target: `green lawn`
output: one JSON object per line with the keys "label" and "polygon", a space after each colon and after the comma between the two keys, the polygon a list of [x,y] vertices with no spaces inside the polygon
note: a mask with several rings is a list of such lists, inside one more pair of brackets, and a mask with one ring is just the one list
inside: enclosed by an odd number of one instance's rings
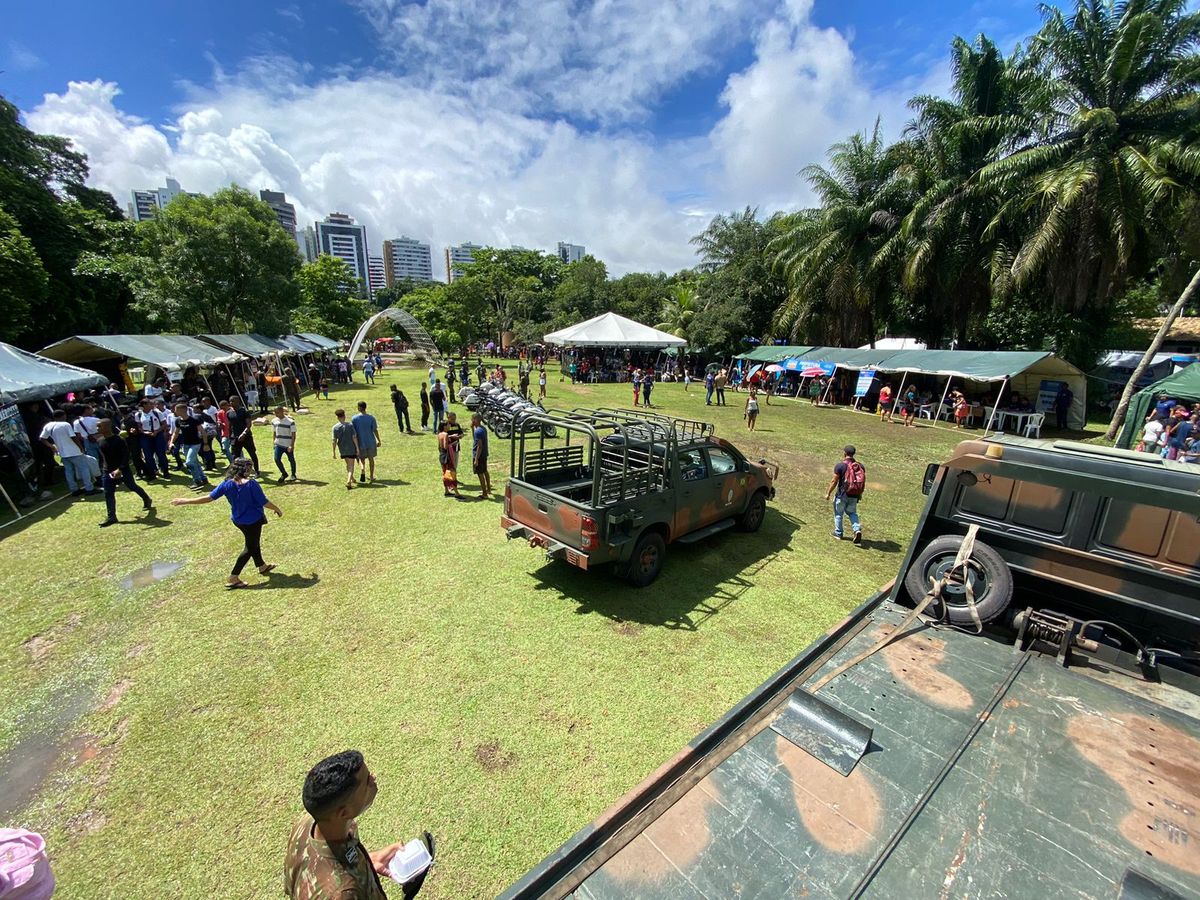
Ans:
{"label": "green lawn", "polygon": [[[419,371],[386,371],[376,387],[345,387],[299,420],[300,484],[264,487],[286,515],[265,529],[264,546],[281,573],[251,590],[228,593],[221,585],[240,543],[225,504],[171,509],[168,499],[186,494],[183,477],[150,488],[160,514],[147,521],[134,497],[118,495],[121,526],[102,530],[103,501],[59,502],[32,519],[0,530],[0,807],[11,806],[3,824],[28,826],[46,835],[63,897],[268,897],[280,893],[282,852],[306,770],[320,757],[351,746],[364,751],[381,791],[360,825],[368,847],[432,830],[440,841],[439,863],[422,896],[456,898],[494,895],[624,793],[896,572],[923,500],[919,485],[925,463],[943,458],[961,435],[945,429],[881,425],[871,416],[783,401],[764,408],[756,435],[747,435],[740,415],[744,396],[729,392],[729,408],[703,407],[703,390],[661,383],[653,395],[662,412],[709,419],[750,456],[769,455],[783,465],[778,497],[758,535],[727,533],[692,547],[670,547],[663,575],[649,588],[636,592],[604,572],[581,573],[503,537],[499,503],[444,500],[432,436],[399,436],[386,393],[394,380],[416,397]],[[328,443],[333,408],[366,399],[381,424],[380,485],[347,492]],[[833,542],[824,489],[846,441],[854,442],[868,471],[864,547]],[[573,386],[550,379],[551,405],[627,405],[628,386]],[[181,562],[180,571],[158,582],[127,589],[121,579],[153,561]],[[501,488],[508,464],[507,443],[493,440],[494,479]],[[37,786],[27,804],[13,801],[21,785]]]}

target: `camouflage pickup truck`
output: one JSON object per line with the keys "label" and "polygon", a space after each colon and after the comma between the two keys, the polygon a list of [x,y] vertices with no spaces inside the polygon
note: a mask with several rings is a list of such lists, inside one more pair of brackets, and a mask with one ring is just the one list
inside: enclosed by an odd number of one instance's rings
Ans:
{"label": "camouflage pickup truck", "polygon": [[1200,472],[1194,466],[1085,445],[1002,439],[964,442],[946,463],[931,465],[924,480],[928,500],[897,578],[784,667],[592,824],[579,832],[505,893],[505,898],[990,897],[1153,898],[1200,897]]}
{"label": "camouflage pickup truck", "polygon": [[735,526],[750,533],[761,527],[768,499],[774,498],[778,467],[761,460],[753,463],[728,442],[714,436],[712,424],[614,409],[578,409],[524,415],[526,427],[515,428],[511,448],[511,474],[505,490],[502,524],[509,539],[523,539],[544,550],[550,559],[562,559],[586,571],[610,563],[636,587],[648,585],[659,575],[668,542],[694,542]]}

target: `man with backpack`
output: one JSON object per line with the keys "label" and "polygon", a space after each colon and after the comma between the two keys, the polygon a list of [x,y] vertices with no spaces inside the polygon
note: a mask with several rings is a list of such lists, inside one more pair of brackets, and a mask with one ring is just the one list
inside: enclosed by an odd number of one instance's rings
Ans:
{"label": "man with backpack", "polygon": [[834,501],[834,525],[833,536],[840,541],[843,537],[843,518],[848,515],[853,531],[853,543],[860,544],[862,539],[860,519],[857,513],[857,504],[865,489],[865,467],[855,459],[856,448],[849,444],[844,449],[844,459],[834,466],[834,476],[824,498],[827,502],[836,489]]}

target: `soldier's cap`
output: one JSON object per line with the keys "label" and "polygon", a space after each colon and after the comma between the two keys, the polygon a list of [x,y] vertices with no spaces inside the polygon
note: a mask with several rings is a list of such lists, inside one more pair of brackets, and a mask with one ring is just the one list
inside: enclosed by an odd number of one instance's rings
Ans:
{"label": "soldier's cap", "polygon": [[856,448],[852,445],[848,445],[844,447],[844,454],[849,457],[854,457],[856,453]]}

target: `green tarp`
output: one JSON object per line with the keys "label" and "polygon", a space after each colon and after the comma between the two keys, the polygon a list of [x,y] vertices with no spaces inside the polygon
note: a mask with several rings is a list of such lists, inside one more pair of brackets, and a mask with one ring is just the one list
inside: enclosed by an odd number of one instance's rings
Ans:
{"label": "green tarp", "polygon": [[299,336],[318,347],[319,349],[333,351],[337,350],[341,347],[340,343],[336,341],[315,333],[300,333]]}
{"label": "green tarp", "polygon": [[94,372],[38,356],[5,343],[0,343],[0,405],[30,401],[42,400],[76,391],[81,391],[94,387],[102,387],[107,383],[105,378]]}
{"label": "green tarp", "polygon": [[1157,399],[1159,394],[1164,393],[1171,399],[1189,403],[1200,402],[1200,363],[1194,363],[1136,393],[1131,402],[1117,446],[1129,449],[1140,439],[1143,425]]}
{"label": "green tarp", "polygon": [[764,345],[746,353],[733,358],[753,362],[763,362],[767,363],[778,362],[788,358],[803,356],[815,348],[808,346],[768,345]]}
{"label": "green tarp", "polygon": [[290,349],[302,354],[306,354],[322,352],[323,348],[309,340],[299,335],[285,335],[279,339],[281,343]]}
{"label": "green tarp", "polygon": [[[1057,359],[1053,354],[1042,351],[965,351],[943,350],[902,350],[890,352],[889,357],[877,366],[882,370],[890,372],[908,372],[957,377],[980,381],[998,381],[1018,375],[1049,359]],[[1077,369],[1064,362],[1064,375],[1078,373]]]}
{"label": "green tarp", "polygon": [[252,358],[261,358],[269,354],[280,353],[292,354],[294,351],[279,342],[270,340],[254,334],[200,334],[200,339],[219,348],[236,352]]}
{"label": "green tarp", "polygon": [[180,335],[81,335],[64,339],[41,350],[38,355],[63,362],[81,364],[116,359],[129,359],[163,368],[193,365],[210,365],[233,361],[238,357],[234,354],[192,337]]}

